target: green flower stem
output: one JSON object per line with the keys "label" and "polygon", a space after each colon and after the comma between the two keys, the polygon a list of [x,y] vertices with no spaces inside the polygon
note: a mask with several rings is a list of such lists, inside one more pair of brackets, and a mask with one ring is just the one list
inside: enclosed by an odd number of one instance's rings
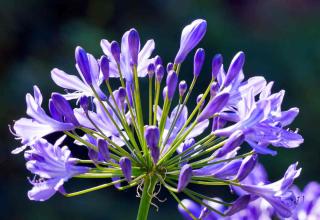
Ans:
{"label": "green flower stem", "polygon": [[124,179],[120,179],[122,180],[117,180],[110,183],[103,184],[95,187],[93,187],[83,190],[72,193],[66,194],[63,196],[70,197],[77,196],[83,194],[95,191],[101,189],[111,186],[116,185],[114,184],[120,183],[126,180]]}
{"label": "green flower stem", "polygon": [[154,110],[153,125],[156,125],[157,117],[157,111],[159,99],[160,91],[160,84],[157,80],[155,76],[155,95],[154,106]]}
{"label": "green flower stem", "polygon": [[[202,144],[206,143],[208,140],[212,140],[216,137],[212,134],[210,134],[197,142],[189,148],[181,153],[169,159],[165,164],[169,170],[172,164],[173,165],[175,166],[177,162],[182,162],[182,160],[181,159],[186,156],[190,156],[188,155],[186,155],[192,151],[193,154],[193,151],[198,151],[199,148],[203,149],[202,146]],[[196,146],[198,146],[200,147],[195,150],[195,148]]]}
{"label": "green flower stem", "polygon": [[152,123],[152,104],[153,106],[152,100],[153,96],[152,91],[152,77],[149,76],[149,125],[153,124]]}
{"label": "green flower stem", "polygon": [[[91,86],[92,91],[93,91],[95,96],[104,109],[106,114],[107,114],[109,118],[112,122],[125,142],[128,148],[132,148],[133,151],[133,148],[136,150],[137,156],[141,162],[144,162],[144,160],[141,153],[139,148],[136,142],[134,137],[131,136],[131,132],[127,133],[129,137],[130,140],[132,141],[133,147],[132,146],[130,142],[129,143],[126,136],[125,136],[120,128],[106,107],[93,87]],[[109,105],[111,106],[110,103]]]}
{"label": "green flower stem", "polygon": [[156,185],[158,181],[157,176],[153,175],[149,175],[144,178],[144,185],[142,194],[139,207],[138,214],[136,219],[139,220],[147,220],[150,206],[152,201],[153,195],[154,190]]}

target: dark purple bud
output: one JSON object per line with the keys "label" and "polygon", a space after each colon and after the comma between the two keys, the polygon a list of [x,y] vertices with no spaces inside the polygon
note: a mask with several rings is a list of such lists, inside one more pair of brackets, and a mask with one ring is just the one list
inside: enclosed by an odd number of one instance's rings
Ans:
{"label": "dark purple bud", "polygon": [[156,73],[155,71],[157,81],[160,82],[161,82],[162,79],[164,75],[164,67],[160,64],[156,66]]}
{"label": "dark purple bud", "polygon": [[225,213],[223,213],[227,216],[230,216],[246,208],[247,206],[250,201],[251,196],[247,194],[247,195],[242,196],[237,199],[228,210],[227,209]]}
{"label": "dark purple bud", "polygon": [[112,55],[113,55],[113,57],[118,65],[119,63],[120,65],[120,54],[121,52],[120,47],[118,42],[114,41],[112,41],[110,46]]}
{"label": "dark purple bud", "polygon": [[98,151],[105,161],[109,161],[111,159],[109,150],[108,145],[108,143],[104,140],[99,138],[97,141]]}
{"label": "dark purple bud", "polygon": [[186,208],[189,211],[197,218],[198,218],[201,212],[201,208],[199,204],[194,202],[191,200],[187,199],[183,199],[181,202],[185,208],[182,207],[179,203],[178,208],[178,209],[181,214],[185,220],[191,220],[190,214],[184,209]]}
{"label": "dark purple bud", "polygon": [[230,85],[239,75],[240,71],[241,71],[245,61],[245,56],[243,52],[241,51],[237,53],[232,60],[225,78],[224,82],[223,87],[226,87]]}
{"label": "dark purple bud", "polygon": [[99,62],[100,60],[100,69],[103,75],[104,79],[105,80],[109,80],[109,59],[105,56],[104,55],[100,58]]}
{"label": "dark purple bud", "polygon": [[195,48],[196,46],[201,40],[205,34],[207,25],[206,21],[201,19],[197,19],[183,29],[180,42],[180,47],[174,62],[177,64],[181,64],[185,59],[189,52]]}
{"label": "dark purple bud", "polygon": [[185,165],[181,168],[179,177],[178,182],[177,191],[180,192],[184,190],[189,183],[192,177],[192,167],[188,164]]}
{"label": "dark purple bud", "polygon": [[133,65],[137,65],[138,61],[138,56],[140,48],[140,40],[138,32],[133,28],[129,31],[128,39],[129,49]]}
{"label": "dark purple bud", "polygon": [[90,148],[88,148],[88,155],[89,159],[93,161],[95,163],[97,163],[99,160],[99,156],[98,152],[97,152],[94,150]]}
{"label": "dark purple bud", "polygon": [[242,144],[244,140],[244,136],[242,132],[243,131],[236,131],[231,135],[223,146],[215,152],[215,157],[217,158],[222,157],[233,150],[237,147],[241,145]]}
{"label": "dark purple bud", "polygon": [[205,53],[204,49],[200,48],[196,51],[194,58],[194,76],[197,77],[198,77],[201,71],[205,58]]}
{"label": "dark purple bud", "polygon": [[210,87],[210,93],[211,97],[215,97],[219,90],[219,84],[217,82],[213,82]]}
{"label": "dark purple bud", "polygon": [[118,98],[121,103],[124,103],[126,98],[126,93],[127,95],[126,91],[127,90],[122,87],[119,87],[118,92]]}
{"label": "dark purple bud", "polygon": [[88,112],[89,106],[89,98],[86,96],[82,96],[79,101],[79,103],[81,107],[84,111],[84,112]]}
{"label": "dark purple bud", "polygon": [[73,110],[70,105],[68,101],[61,95],[58,93],[52,93],[51,99],[54,106],[57,111],[61,116],[62,114],[65,119],[65,122],[71,123],[75,125],[75,126],[79,126],[79,123],[74,114]]}
{"label": "dark purple bud", "polygon": [[244,159],[243,160],[241,165],[238,171],[237,175],[235,179],[238,179],[236,180],[241,181],[245,179],[251,172],[254,168],[257,162],[257,155],[255,154],[250,156],[249,156]]}
{"label": "dark purple bud", "polygon": [[213,57],[212,62],[212,76],[213,78],[217,78],[217,76],[220,70],[223,63],[223,58],[221,54],[217,54]]}
{"label": "dark purple bud", "polygon": [[200,122],[211,117],[216,113],[220,111],[224,108],[227,103],[229,98],[229,94],[227,93],[222,93],[218,95],[211,100],[209,102],[198,117],[196,121]]}
{"label": "dark purple bud", "polygon": [[[203,96],[203,94],[199,94],[197,97],[196,101],[197,103],[198,104],[201,100]],[[201,104],[200,109],[202,109],[205,103],[204,100]]]}
{"label": "dark purple bud", "polygon": [[147,126],[145,132],[145,136],[146,142],[150,150],[151,154],[152,157],[155,164],[157,163],[159,159],[160,153],[158,145],[159,140],[160,136],[160,132],[158,128],[155,126]]}
{"label": "dark purple bud", "polygon": [[171,72],[169,71],[173,70],[174,64],[173,66],[173,62],[172,64],[171,62],[167,64],[167,70],[166,68],[167,72]]}
{"label": "dark purple bud", "polygon": [[154,62],[155,66],[162,65],[163,63],[161,58],[158,54],[154,59],[156,60]]}
{"label": "dark purple bud", "polygon": [[151,77],[152,78],[155,72],[155,65],[152,63],[150,63],[147,68],[148,73],[149,77]]}
{"label": "dark purple bud", "polygon": [[182,97],[185,93],[187,89],[187,85],[186,81],[182,80],[184,81],[180,81],[179,86],[179,95]]}
{"label": "dark purple bud", "polygon": [[167,95],[167,87],[166,85],[163,89],[162,96],[163,94],[163,99],[165,99]]}
{"label": "dark purple bud", "polygon": [[169,100],[172,100],[173,97],[176,89],[178,80],[178,76],[177,76],[176,72],[173,71],[169,72],[169,73],[167,77],[166,83],[167,87],[167,95]]}
{"label": "dark purple bud", "polygon": [[76,63],[83,77],[88,85],[92,85],[91,71],[90,66],[89,60],[86,52],[82,47],[78,46],[77,46],[75,51],[75,55]]}
{"label": "dark purple bud", "polygon": [[119,164],[125,178],[129,183],[132,179],[131,177],[132,175],[132,167],[130,159],[126,157],[121,157],[119,161]]}

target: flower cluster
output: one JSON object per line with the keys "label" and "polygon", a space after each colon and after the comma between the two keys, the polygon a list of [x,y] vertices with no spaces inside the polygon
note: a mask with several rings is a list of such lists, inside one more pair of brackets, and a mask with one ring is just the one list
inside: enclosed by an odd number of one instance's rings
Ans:
{"label": "flower cluster", "polygon": [[[218,54],[213,57],[211,74],[207,76],[210,80],[203,93],[198,95],[193,104],[190,100],[203,66],[206,52],[201,48],[197,49],[194,55],[193,78],[191,82],[178,79],[186,74],[180,71],[184,60],[198,44],[205,35],[207,24],[205,20],[197,19],[183,29],[179,49],[173,63],[169,63],[165,66],[160,56],[152,56],[155,46],[154,40],[148,40],[142,48],[139,35],[135,28],[124,33],[120,44],[115,41],[101,40],[101,46],[104,54],[98,59],[78,46],[75,51],[76,68],[80,77],[68,74],[56,67],[50,72],[54,82],[65,90],[66,94],[52,93],[48,106],[49,114],[42,107],[42,95],[38,87],[34,85],[34,93],[26,95],[27,111],[28,116],[15,121],[12,132],[21,141],[21,145],[13,151],[14,155],[25,150],[26,168],[36,176],[31,182],[33,186],[28,195],[31,200],[43,201],[51,197],[57,191],[68,197],[78,195],[114,185],[119,190],[137,186],[141,200],[137,219],[147,219],[149,207],[157,193],[156,186],[164,186],[179,204],[180,210],[189,219],[213,219],[209,216],[240,216],[252,209],[256,216],[260,211],[275,212],[282,217],[290,217],[297,204],[296,195],[290,189],[293,181],[301,174],[295,163],[290,166],[282,179],[272,184],[262,177],[257,179],[256,175],[262,175],[257,164],[259,154],[277,155],[275,149],[269,147],[296,148],[303,142],[303,138],[295,131],[290,130],[288,126],[298,114],[298,107],[283,111],[281,107],[285,91],[271,93],[273,82],[269,83],[261,76],[245,79],[243,72],[245,55],[242,51],[236,54],[227,69],[223,63],[222,55]],[[234,201],[225,202],[217,198],[211,198],[188,188],[189,184],[212,186],[230,186],[240,196]],[[68,194],[62,185],[71,178],[94,178],[111,179],[107,183],[80,191]],[[66,136],[74,140],[75,144],[86,148],[88,152],[88,159],[73,158],[64,140]],[[52,133],[64,135],[53,145],[46,140],[47,136]],[[187,195],[191,200],[180,201],[179,194]],[[141,86],[141,81],[146,81],[150,87],[145,88]]]}
{"label": "flower cluster", "polygon": [[[218,219],[235,220],[255,219],[260,220],[271,220],[277,217],[281,219],[285,216],[290,220],[307,219],[320,219],[320,201],[319,197],[320,193],[320,184],[316,182],[309,182],[302,192],[295,186],[294,186],[284,194],[273,194],[279,190],[279,186],[285,186],[287,181],[291,182],[292,180],[300,171],[295,170],[295,164],[289,167],[283,179],[273,183],[269,183],[267,179],[267,173],[261,164],[256,164],[254,169],[241,183],[244,185],[257,185],[252,188],[255,191],[247,191],[246,188],[233,187],[234,192],[240,196],[247,194],[251,196],[251,201],[245,208],[231,216],[226,217],[222,217],[215,212],[209,211],[206,207],[201,206],[189,199],[182,200],[182,205],[178,206],[179,211],[186,220],[193,219],[182,207],[183,204],[193,215],[205,220],[220,220]],[[219,211],[223,212],[226,208],[219,204],[215,204],[208,200],[204,200],[205,204],[210,204]],[[269,193],[265,192],[258,198],[255,193],[263,192],[262,188],[269,189]],[[223,201],[221,199],[215,198],[220,201]],[[296,197],[293,196],[294,193]]]}

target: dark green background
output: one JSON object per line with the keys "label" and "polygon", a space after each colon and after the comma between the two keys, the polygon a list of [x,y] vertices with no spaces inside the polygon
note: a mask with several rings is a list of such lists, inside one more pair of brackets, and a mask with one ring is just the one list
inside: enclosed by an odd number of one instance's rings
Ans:
{"label": "dark green background", "polygon": [[[270,81],[276,81],[274,91],[286,89],[285,109],[297,105],[302,112],[292,126],[299,128],[306,141],[299,149],[280,150],[277,157],[262,157],[262,161],[267,167],[270,178],[274,180],[280,177],[291,162],[299,161],[304,170],[296,183],[301,187],[311,180],[320,180],[319,173],[320,143],[319,138],[320,110],[320,2],[315,0],[286,0],[251,1],[247,0],[201,1],[190,1],[158,0],[141,2],[137,1],[74,1],[11,0],[13,1],[0,1],[0,97],[1,103],[0,120],[1,124],[0,153],[0,219],[26,219],[30,220],[45,219],[135,219],[139,200],[135,196],[135,191],[117,192],[112,188],[74,198],[64,198],[58,195],[44,203],[32,202],[27,199],[26,193],[30,186],[26,177],[31,175],[25,170],[23,155],[14,156],[9,153],[18,144],[10,134],[7,125],[25,114],[25,93],[32,91],[32,86],[37,83],[47,99],[52,91],[62,91],[50,80],[50,70],[54,67],[59,67],[70,73],[75,73],[74,64],[74,47],[81,45],[96,56],[100,56],[102,52],[99,45],[100,39],[120,39],[123,32],[132,27],[137,27],[143,42],[152,37],[156,42],[156,52],[162,56],[165,62],[172,61],[179,46],[180,33],[184,25],[197,18],[205,18],[208,22],[207,34],[199,46],[206,48],[207,59],[197,87],[202,92],[209,78],[210,64],[211,57],[216,53],[223,53],[226,66],[238,50],[243,50],[246,54],[246,64],[244,68],[246,76],[263,75]],[[160,197],[169,199],[164,203],[156,202],[160,207],[159,214],[152,208],[150,219],[179,219],[176,203],[164,192]],[[191,54],[182,69],[181,78],[191,79]],[[79,189],[87,185],[93,186],[95,182],[72,181],[67,185]],[[220,189],[205,189],[213,197]]]}

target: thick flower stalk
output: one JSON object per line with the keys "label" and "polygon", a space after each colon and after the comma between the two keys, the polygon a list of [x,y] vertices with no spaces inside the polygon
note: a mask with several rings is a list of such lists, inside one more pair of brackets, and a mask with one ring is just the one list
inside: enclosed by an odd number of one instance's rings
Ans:
{"label": "thick flower stalk", "polygon": [[[157,203],[157,194],[160,188],[165,188],[179,204],[179,209],[187,219],[213,219],[209,216],[238,216],[248,207],[254,207],[261,203],[266,204],[281,217],[290,217],[297,203],[295,193],[289,190],[294,180],[300,173],[296,163],[290,166],[282,179],[274,183],[249,180],[256,172],[259,154],[276,154],[275,149],[270,147],[295,148],[303,142],[303,138],[295,131],[291,131],[288,127],[298,113],[298,107],[283,111],[281,107],[285,92],[271,93],[272,82],[267,84],[265,79],[260,76],[245,79],[243,72],[245,57],[244,52],[237,52],[226,71],[220,54],[214,56],[212,62],[212,74],[202,76],[209,79],[206,86],[198,85],[205,89],[195,100],[191,100],[192,94],[202,71],[206,52],[201,48],[197,49],[194,56],[194,65],[191,73],[180,71],[184,60],[195,48],[204,36],[207,25],[205,20],[197,19],[183,29],[179,49],[173,63],[169,62],[165,69],[161,56],[152,56],[155,45],[154,40],[149,40],[142,47],[137,30],[131,29],[124,34],[120,44],[115,41],[101,40],[101,46],[104,54],[98,59],[78,46],[75,51],[75,65],[79,76],[68,74],[56,67],[50,72],[54,82],[65,90],[66,94],[52,93],[49,103],[49,114],[42,107],[43,98],[39,88],[35,85],[33,94],[26,94],[27,116],[14,122],[12,132],[22,144],[11,152],[15,154],[25,151],[25,156],[27,169],[36,176],[30,181],[33,186],[28,195],[31,200],[42,201],[47,200],[57,192],[67,197],[75,196],[112,186],[120,191],[136,186],[140,202],[137,220],[147,220],[150,205]],[[212,198],[189,188],[190,184],[211,187],[224,186],[233,188],[240,196],[234,201],[223,201],[217,198]],[[63,186],[66,181],[78,178],[99,178],[104,183],[76,192],[69,192]],[[88,157],[83,159],[72,157],[69,149],[65,144],[65,137],[73,140],[75,144],[87,149]],[[46,140],[48,134],[62,135],[53,145]],[[191,83],[181,79],[187,74],[194,74]],[[143,88],[140,82],[148,82],[148,89]],[[187,196],[190,200],[181,200],[181,195]],[[147,99],[142,98],[141,93],[149,95]],[[240,149],[243,144],[252,147]]]}

